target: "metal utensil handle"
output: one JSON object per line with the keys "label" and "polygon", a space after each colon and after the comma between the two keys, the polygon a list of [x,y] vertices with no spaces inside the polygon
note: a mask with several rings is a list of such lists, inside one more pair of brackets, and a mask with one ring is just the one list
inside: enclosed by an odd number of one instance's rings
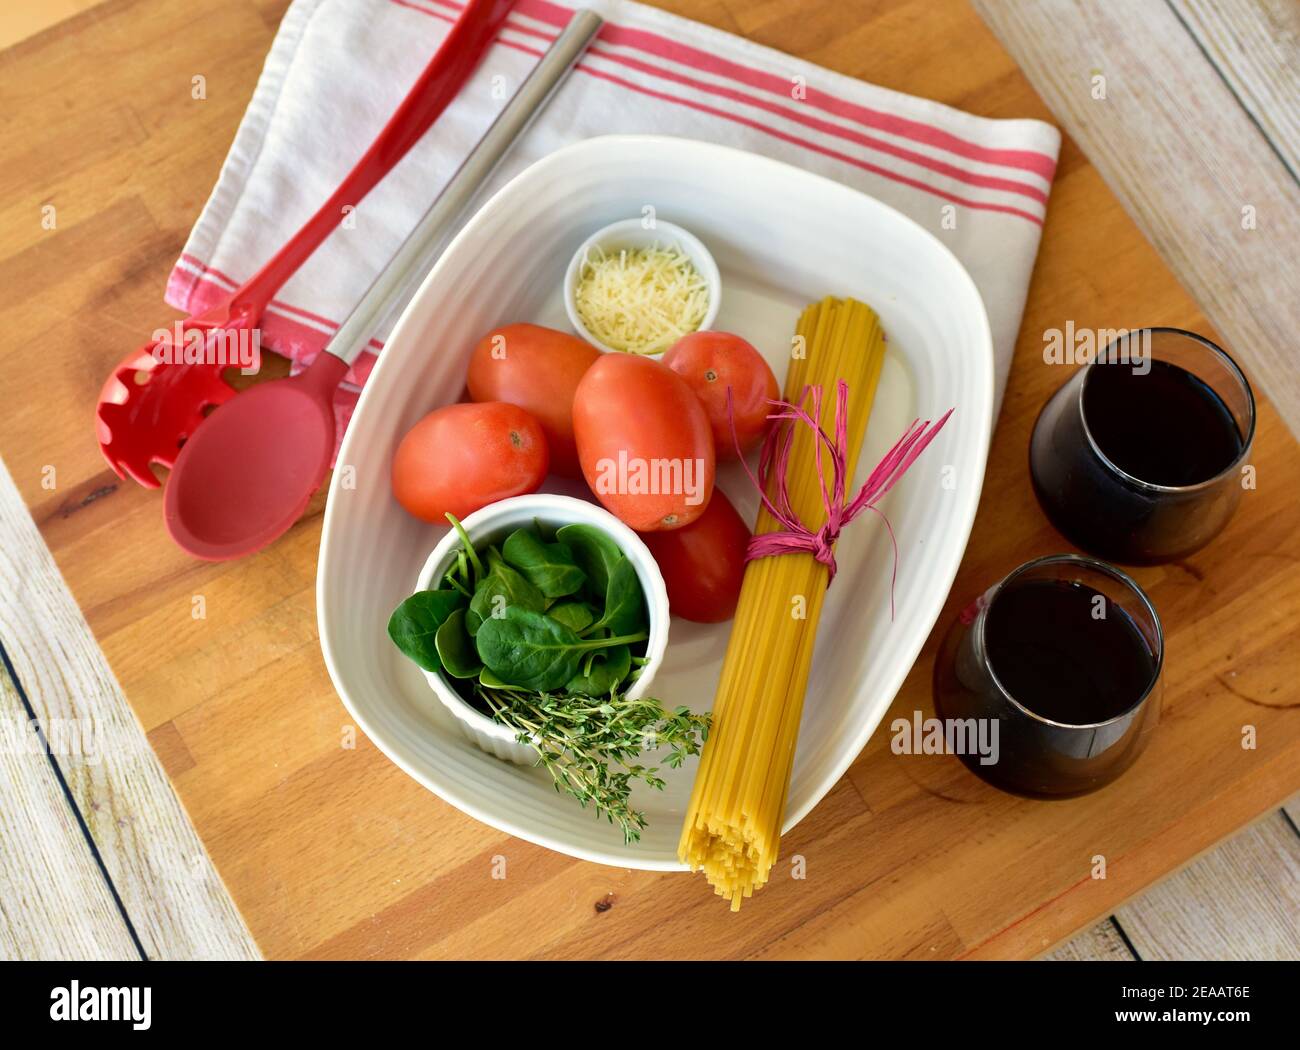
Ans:
{"label": "metal utensil handle", "polygon": [[457,230],[471,202],[520,135],[545,105],[602,24],[602,19],[589,10],[579,8],[395,254],[324,349],[350,365],[368,343],[378,324],[445,246]]}

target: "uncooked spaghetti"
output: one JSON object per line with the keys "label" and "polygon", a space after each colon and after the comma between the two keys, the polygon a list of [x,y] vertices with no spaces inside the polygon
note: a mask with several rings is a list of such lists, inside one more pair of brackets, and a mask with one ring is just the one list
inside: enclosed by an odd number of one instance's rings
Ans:
{"label": "uncooked spaghetti", "polygon": [[[777,854],[802,709],[830,568],[811,553],[797,552],[757,558],[747,566],[713,711],[713,726],[702,755],[679,847],[679,857],[694,870],[702,870],[717,894],[729,900],[733,911],[767,880]],[[858,301],[828,298],[805,309],[796,330],[805,352],[794,354],[784,388],[785,401],[800,405],[809,387],[832,392],[845,382],[850,390],[844,431],[845,477],[852,479],[886,352],[884,338],[876,312]],[[828,520],[821,481],[826,453],[812,427],[794,427],[786,471],[790,509],[814,532]],[[781,524],[767,508],[760,510],[754,535],[778,531]],[[767,496],[776,500],[775,479],[768,477]]]}

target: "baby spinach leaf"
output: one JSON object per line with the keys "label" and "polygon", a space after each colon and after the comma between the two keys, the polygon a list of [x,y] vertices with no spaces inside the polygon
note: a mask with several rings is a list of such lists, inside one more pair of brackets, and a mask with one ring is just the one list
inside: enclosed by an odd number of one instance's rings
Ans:
{"label": "baby spinach leaf", "polygon": [[580,590],[586,579],[584,572],[577,565],[569,548],[563,543],[543,543],[532,529],[518,529],[505,540],[502,551],[505,561],[518,570],[547,597],[551,598],[571,595]]}
{"label": "baby spinach leaf", "polygon": [[479,684],[485,688],[496,690],[508,690],[516,688],[498,678],[493,672],[484,665],[479,672]]}
{"label": "baby spinach leaf", "polygon": [[597,614],[588,602],[570,599],[556,602],[546,610],[547,615],[559,621],[579,634],[596,620]]}
{"label": "baby spinach leaf", "polygon": [[593,597],[603,601],[608,588],[610,575],[614,567],[624,556],[615,542],[602,529],[589,525],[576,523],[561,527],[557,532],[557,540],[569,548],[577,565],[585,574]]}
{"label": "baby spinach leaf", "polygon": [[483,664],[501,680],[530,689],[548,691],[562,687],[577,671],[582,652],[575,646],[580,642],[575,633],[563,624],[545,615],[511,606],[502,618],[484,619],[474,639]]}
{"label": "baby spinach leaf", "polygon": [[647,622],[644,595],[634,567],[625,556],[612,567],[606,592],[604,613],[595,626],[608,628],[612,634],[616,635],[645,630]]}
{"label": "baby spinach leaf", "polygon": [[499,679],[524,688],[546,692],[559,689],[578,673],[583,655],[588,651],[644,640],[644,633],[605,639],[581,639],[567,626],[543,614],[511,606],[502,618],[484,619],[475,637],[476,647],[483,662]]}
{"label": "baby spinach leaf", "polygon": [[541,613],[547,604],[543,593],[521,574],[496,555],[493,550],[488,553],[489,575],[480,581],[469,604],[469,612],[466,622],[470,636],[475,636],[482,622],[513,606]]}
{"label": "baby spinach leaf", "polygon": [[436,633],[446,619],[465,602],[464,596],[456,590],[442,589],[416,592],[403,601],[391,615],[387,628],[390,638],[405,655],[426,671],[437,671],[441,665],[435,642]]}
{"label": "baby spinach leaf", "polygon": [[609,649],[589,654],[580,673],[571,679],[566,686],[566,693],[578,693],[593,697],[603,697],[615,690],[631,671],[631,654],[628,645],[619,645]]}
{"label": "baby spinach leaf", "polygon": [[453,677],[462,679],[476,677],[483,666],[467,630],[465,620],[466,612],[465,608],[457,608],[450,614],[437,631],[435,638],[436,649],[444,671]]}

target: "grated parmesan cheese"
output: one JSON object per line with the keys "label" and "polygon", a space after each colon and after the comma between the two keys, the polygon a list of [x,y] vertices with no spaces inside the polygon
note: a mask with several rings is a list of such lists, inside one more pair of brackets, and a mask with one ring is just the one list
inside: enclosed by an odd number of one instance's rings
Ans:
{"label": "grated parmesan cheese", "polygon": [[709,308],[709,288],[687,254],[676,245],[665,248],[656,243],[647,248],[620,251],[607,256],[598,246],[587,251],[583,257],[574,294],[575,310],[591,335],[612,349],[639,354],[654,354],[666,350],[681,337],[699,329]]}

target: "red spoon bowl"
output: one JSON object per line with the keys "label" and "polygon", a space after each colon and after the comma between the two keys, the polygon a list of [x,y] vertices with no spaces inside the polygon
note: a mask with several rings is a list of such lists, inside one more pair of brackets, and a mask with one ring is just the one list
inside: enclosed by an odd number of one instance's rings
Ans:
{"label": "red spoon bowl", "polygon": [[271,544],[298,520],[328,471],[335,444],[333,393],[349,366],[333,354],[321,353],[305,373],[252,386],[214,411],[183,445],[164,491],[164,520],[169,533],[181,548],[201,560],[222,561],[237,558]]}

